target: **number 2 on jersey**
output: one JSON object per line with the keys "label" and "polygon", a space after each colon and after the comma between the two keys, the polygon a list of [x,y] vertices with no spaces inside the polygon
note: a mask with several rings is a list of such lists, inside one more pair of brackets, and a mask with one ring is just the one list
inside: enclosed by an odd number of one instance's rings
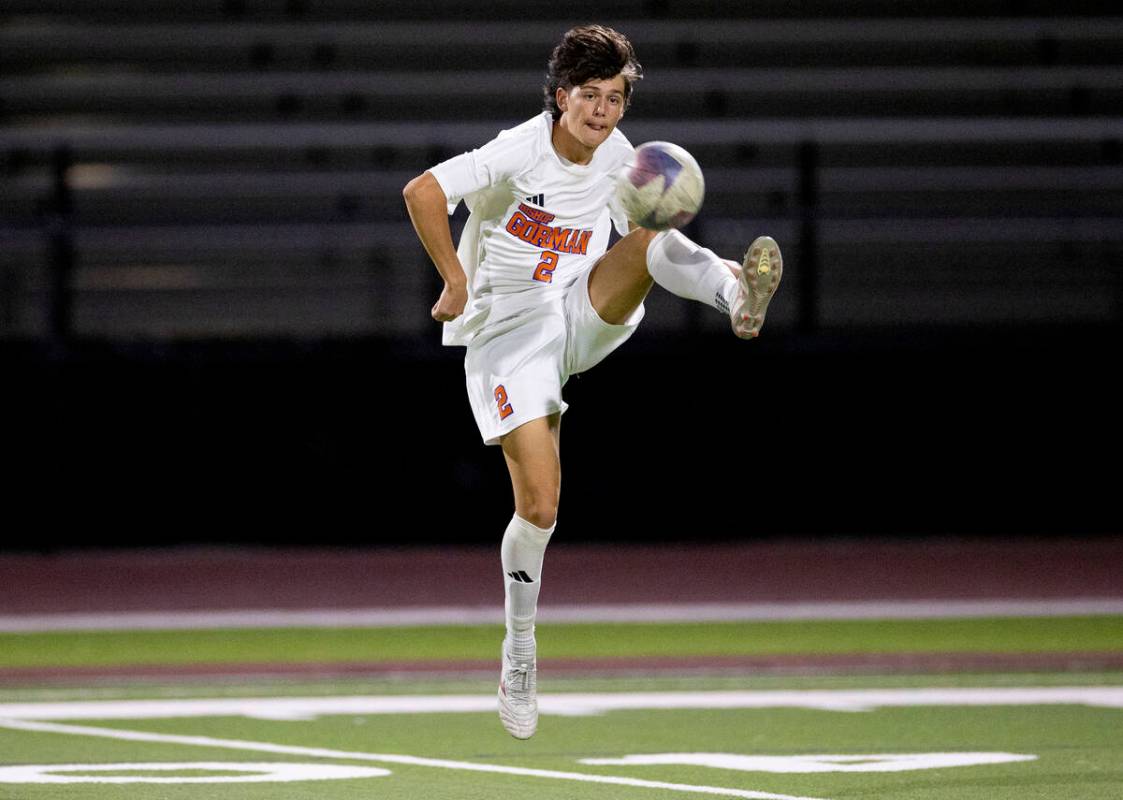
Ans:
{"label": "number 2 on jersey", "polygon": [[537,266],[533,276],[535,280],[551,284],[553,273],[557,266],[559,258],[558,254],[550,251],[542,251],[542,259]]}

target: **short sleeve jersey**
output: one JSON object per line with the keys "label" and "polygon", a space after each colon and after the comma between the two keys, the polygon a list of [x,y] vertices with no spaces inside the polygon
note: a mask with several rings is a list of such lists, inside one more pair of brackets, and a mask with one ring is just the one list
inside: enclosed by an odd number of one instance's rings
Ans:
{"label": "short sleeve jersey", "polygon": [[457,250],[469,280],[469,300],[463,316],[445,326],[443,341],[447,345],[466,345],[485,325],[498,304],[510,309],[560,296],[606,251],[613,223],[622,236],[629,229],[626,216],[615,200],[615,176],[634,151],[626,137],[618,129],[597,149],[588,165],[578,165],[560,157],[551,142],[553,119],[548,111],[516,127],[504,131],[480,148],[449,159],[429,169],[446,195],[450,215],[462,199],[471,211]]}

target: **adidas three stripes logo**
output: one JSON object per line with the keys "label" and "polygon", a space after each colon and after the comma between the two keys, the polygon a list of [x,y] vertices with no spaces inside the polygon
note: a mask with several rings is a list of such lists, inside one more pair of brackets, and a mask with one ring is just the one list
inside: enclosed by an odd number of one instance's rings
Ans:
{"label": "adidas three stripes logo", "polygon": [[523,570],[508,572],[507,575],[516,581],[524,583],[531,583],[535,581]]}

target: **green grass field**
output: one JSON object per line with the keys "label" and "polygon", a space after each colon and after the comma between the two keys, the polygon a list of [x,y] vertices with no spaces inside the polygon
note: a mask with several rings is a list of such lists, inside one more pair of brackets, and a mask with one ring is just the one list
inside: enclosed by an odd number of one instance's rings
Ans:
{"label": "green grass field", "polygon": [[[706,796],[910,800],[1099,799],[1123,797],[1123,673],[840,676],[669,675],[645,677],[554,677],[542,672],[543,715],[538,735],[523,743],[506,736],[493,710],[494,682],[473,677],[324,680],[130,681],[116,677],[88,685],[11,685],[0,689],[0,798],[7,800],[130,800],[323,798],[327,800],[514,797],[661,800]],[[1123,618],[1046,619],[679,625],[557,625],[539,629],[543,659],[617,656],[917,652],[1123,652]],[[0,634],[0,667],[315,661],[495,658],[496,628]],[[344,767],[367,770],[359,776],[331,771]],[[95,783],[111,778],[163,782]]]}
{"label": "green grass field", "polygon": [[[540,655],[545,658],[842,654],[915,652],[1040,653],[1091,651],[1123,651],[1123,617],[1091,616],[1037,618],[748,622],[693,624],[556,624],[539,628]],[[356,629],[306,628],[182,631],[101,631],[76,633],[0,634],[0,667],[87,666],[223,663],[265,663],[495,659],[502,630],[494,626],[436,626]]]}

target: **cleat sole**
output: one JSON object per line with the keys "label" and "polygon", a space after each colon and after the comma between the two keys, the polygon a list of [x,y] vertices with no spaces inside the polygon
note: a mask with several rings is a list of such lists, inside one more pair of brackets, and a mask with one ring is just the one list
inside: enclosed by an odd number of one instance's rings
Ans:
{"label": "cleat sole", "polygon": [[741,338],[749,339],[757,337],[763,324],[768,304],[778,288],[782,275],[783,264],[780,250],[775,240],[768,236],[761,236],[754,240],[745,254],[740,279],[739,301],[732,315],[734,333]]}

